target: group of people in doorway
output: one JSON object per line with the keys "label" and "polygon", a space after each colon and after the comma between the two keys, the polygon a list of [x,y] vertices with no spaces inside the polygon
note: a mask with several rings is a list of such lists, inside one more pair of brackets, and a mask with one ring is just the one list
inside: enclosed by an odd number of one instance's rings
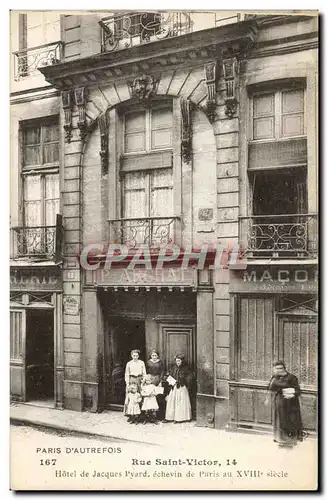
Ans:
{"label": "group of people in doorway", "polygon": [[[125,397],[124,412],[130,423],[155,423],[159,421],[179,423],[191,420],[192,416],[190,397],[193,377],[191,371],[186,364],[183,355],[176,355],[172,369],[165,374],[164,365],[157,350],[151,351],[149,360],[145,363],[139,359],[140,351],[134,348],[131,352],[131,360],[126,364],[125,375],[126,393]],[[272,393],[274,441],[281,446],[293,446],[298,442],[303,440],[304,434],[301,415],[299,398],[301,391],[297,377],[287,371],[284,361],[276,361],[273,367],[273,374],[268,386],[269,394]],[[264,404],[269,404],[269,396]]]}
{"label": "group of people in doorway", "polygon": [[127,417],[130,423],[141,423],[146,424],[147,422],[156,424],[160,421],[176,423],[190,421],[192,417],[190,394],[193,378],[192,373],[185,362],[184,355],[179,355],[175,356],[173,368],[168,372],[165,372],[164,365],[157,350],[152,350],[149,359],[146,363],[139,359],[140,351],[136,349],[131,351],[131,360],[126,364],[125,373],[126,394],[124,406],[124,413]]}

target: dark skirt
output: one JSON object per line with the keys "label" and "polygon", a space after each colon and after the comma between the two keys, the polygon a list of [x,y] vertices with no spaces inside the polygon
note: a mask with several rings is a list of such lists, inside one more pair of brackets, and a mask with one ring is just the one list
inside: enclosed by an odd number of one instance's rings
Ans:
{"label": "dark skirt", "polygon": [[284,445],[292,445],[299,441],[303,441],[303,428],[300,409],[299,399],[296,397],[289,399],[285,399],[282,394],[276,394],[274,398],[274,419],[273,423],[274,431],[274,438],[277,443]]}

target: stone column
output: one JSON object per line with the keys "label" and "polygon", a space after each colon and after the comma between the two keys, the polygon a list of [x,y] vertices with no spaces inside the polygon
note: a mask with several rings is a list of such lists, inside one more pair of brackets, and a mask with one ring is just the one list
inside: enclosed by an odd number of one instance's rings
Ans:
{"label": "stone column", "polygon": [[213,288],[211,284],[211,272],[207,269],[199,270],[199,283],[197,297],[197,425],[209,427],[214,427],[215,417],[215,388],[214,343],[213,306]]}

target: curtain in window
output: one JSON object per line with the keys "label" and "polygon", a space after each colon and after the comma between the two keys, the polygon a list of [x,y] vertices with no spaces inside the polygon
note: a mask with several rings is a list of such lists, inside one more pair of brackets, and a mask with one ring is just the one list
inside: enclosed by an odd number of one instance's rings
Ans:
{"label": "curtain in window", "polygon": [[42,225],[41,218],[41,175],[29,175],[24,178],[24,212],[25,218],[24,225],[29,227],[33,227]]}
{"label": "curtain in window", "polygon": [[[124,218],[139,218],[141,219],[148,216],[148,214],[146,186],[148,178],[147,174],[141,172],[131,173],[125,175],[124,188]],[[136,221],[128,221],[124,223],[123,230],[123,238],[125,243],[147,243],[148,233],[148,222],[143,220]]]}
{"label": "curtain in window", "polygon": [[[151,186],[150,209],[150,215],[154,217],[173,215],[173,188],[172,169],[160,169],[162,170],[153,171],[151,175]],[[172,239],[173,235],[173,224],[170,224],[170,221],[163,219],[158,219],[153,222],[152,233],[152,242],[159,245]]]}

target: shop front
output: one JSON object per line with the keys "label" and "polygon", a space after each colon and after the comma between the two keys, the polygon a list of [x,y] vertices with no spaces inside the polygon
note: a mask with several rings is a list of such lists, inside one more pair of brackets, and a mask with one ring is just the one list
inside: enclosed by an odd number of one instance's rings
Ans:
{"label": "shop front", "polygon": [[[212,293],[208,293],[208,309],[201,308],[199,313],[199,280],[196,269],[183,270],[179,269],[166,270],[159,273],[155,270],[148,271],[113,269],[87,272],[85,294],[96,296],[97,306],[101,319],[98,323],[98,359],[102,360],[102,373],[98,376],[100,395],[103,409],[123,409],[125,390],[124,373],[126,363],[131,359],[130,354],[132,349],[140,349],[140,359],[147,362],[153,349],[158,350],[166,373],[174,363],[176,354],[182,354],[193,374],[193,379],[190,393],[192,402],[193,418],[203,419],[202,411],[198,412],[198,392],[204,392],[209,388],[209,380],[213,378],[213,362]],[[207,342],[202,342],[203,328],[209,328]],[[204,320],[199,326],[199,320],[204,315],[211,320]],[[84,310],[85,315],[90,318],[92,311]],[[203,382],[206,378],[207,387],[202,391]],[[211,372],[207,378],[205,372]],[[210,393],[213,398],[213,386]],[[90,300],[85,303],[91,304]]]}
{"label": "shop front", "polygon": [[11,268],[10,277],[10,389],[12,400],[35,403],[62,407],[62,382],[63,372],[61,332],[61,307],[62,293],[61,270],[56,266],[47,267]]}
{"label": "shop front", "polygon": [[230,405],[230,427],[268,432],[272,424],[272,407],[264,404],[268,394],[267,389],[272,373],[272,366],[275,361],[282,360],[286,363],[287,371],[298,377],[302,393],[300,398],[303,424],[306,431],[315,432],[317,428],[317,373],[318,351],[317,292],[316,274],[312,266],[293,267],[289,266],[254,267],[248,266],[246,271],[238,272],[231,272],[231,281],[230,288],[233,306],[233,324],[230,350],[231,354]]}

